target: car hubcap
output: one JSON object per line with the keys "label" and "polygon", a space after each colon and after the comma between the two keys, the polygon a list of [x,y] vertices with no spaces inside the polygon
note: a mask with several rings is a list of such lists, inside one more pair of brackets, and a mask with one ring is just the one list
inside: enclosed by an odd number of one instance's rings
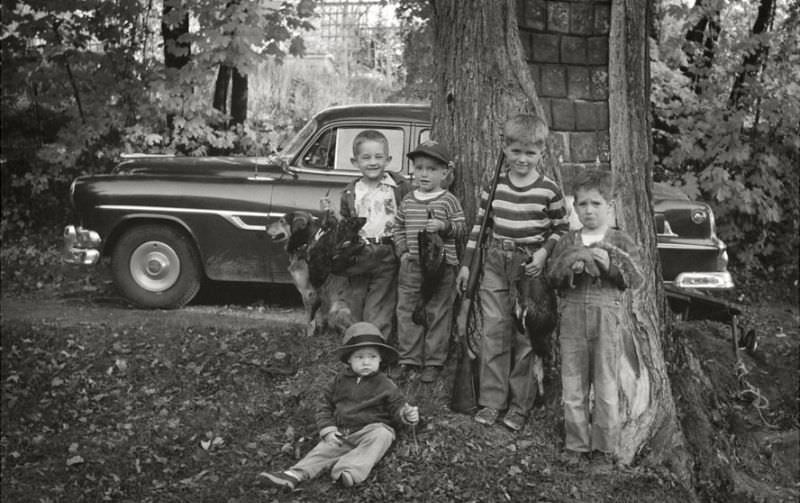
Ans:
{"label": "car hubcap", "polygon": [[130,261],[130,270],[133,280],[143,289],[153,292],[160,292],[166,290],[175,284],[178,278],[180,270],[180,260],[175,250],[163,242],[153,241],[148,241],[137,247],[132,253]]}

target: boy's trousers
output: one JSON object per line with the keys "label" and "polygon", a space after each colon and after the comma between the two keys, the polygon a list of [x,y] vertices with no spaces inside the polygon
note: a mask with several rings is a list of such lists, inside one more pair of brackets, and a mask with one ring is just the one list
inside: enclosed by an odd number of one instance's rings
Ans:
{"label": "boy's trousers", "polygon": [[368,244],[366,252],[375,263],[367,273],[349,276],[349,303],[354,320],[370,322],[379,328],[387,341],[394,341],[393,335],[395,311],[397,301],[397,261],[392,244]]}
{"label": "boy's trousers", "polygon": [[401,261],[398,279],[398,296],[397,311],[399,363],[408,365],[442,367],[446,360],[452,324],[452,312],[455,294],[455,266],[445,265],[445,272],[430,300],[424,306],[424,315],[427,322],[427,329],[413,322],[412,315],[421,296],[422,273],[419,261],[409,258]]}
{"label": "boy's trousers", "polygon": [[[565,447],[570,450],[582,452],[597,450],[608,453],[616,452],[620,435],[618,383],[620,354],[622,337],[619,319],[621,291],[605,289],[590,290],[577,289],[569,292],[561,299],[560,336],[562,385],[565,419]],[[589,394],[592,383],[594,387],[594,403],[590,423]]]}
{"label": "boy's trousers", "polygon": [[289,470],[299,475],[301,480],[308,480],[314,478],[324,470],[332,467],[331,476],[334,481],[338,480],[343,472],[348,472],[356,484],[363,482],[368,476],[372,469],[390,448],[395,438],[395,430],[384,423],[371,423],[343,438],[357,447],[352,447],[343,442],[341,446],[335,446],[321,440],[309,453],[293,466]]}
{"label": "boy's trousers", "polygon": [[518,332],[513,325],[511,317],[512,305],[509,288],[511,278],[515,275],[514,251],[506,251],[494,246],[488,246],[485,252],[484,269],[479,291],[483,326],[480,349],[479,394],[478,404],[482,407],[489,407],[500,410],[506,409],[526,415],[532,407],[535,396],[535,388],[532,370],[533,355],[531,345],[527,336]]}

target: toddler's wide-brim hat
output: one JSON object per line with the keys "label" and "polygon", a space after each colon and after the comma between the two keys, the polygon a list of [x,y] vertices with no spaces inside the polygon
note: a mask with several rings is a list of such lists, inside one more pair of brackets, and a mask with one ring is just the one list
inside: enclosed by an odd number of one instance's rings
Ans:
{"label": "toddler's wide-brim hat", "polygon": [[384,361],[389,362],[396,360],[398,356],[397,350],[388,344],[380,330],[374,324],[367,322],[359,322],[350,326],[345,332],[342,344],[336,351],[338,358],[343,362],[347,362],[352,352],[358,349],[366,347],[376,347],[380,352]]}
{"label": "toddler's wide-brim hat", "polygon": [[426,142],[420,143],[416,149],[408,153],[407,156],[412,161],[419,156],[425,156],[433,158],[450,167],[454,166],[449,152],[444,145],[432,140],[427,140]]}

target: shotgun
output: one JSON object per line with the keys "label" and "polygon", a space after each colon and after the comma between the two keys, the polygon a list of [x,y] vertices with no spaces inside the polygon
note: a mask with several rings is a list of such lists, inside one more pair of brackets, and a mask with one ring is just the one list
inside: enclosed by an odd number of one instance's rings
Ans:
{"label": "shotgun", "polygon": [[460,306],[456,321],[456,330],[461,342],[460,347],[460,356],[458,360],[455,374],[450,407],[454,411],[469,414],[474,413],[478,407],[478,395],[477,348],[473,347],[470,335],[470,330],[476,330],[474,301],[478,288],[483,256],[483,248],[489,228],[492,202],[494,198],[505,158],[502,150],[496,163],[491,182],[489,186],[488,197],[476,241],[476,247],[469,264],[469,276],[466,288],[460,294]]}

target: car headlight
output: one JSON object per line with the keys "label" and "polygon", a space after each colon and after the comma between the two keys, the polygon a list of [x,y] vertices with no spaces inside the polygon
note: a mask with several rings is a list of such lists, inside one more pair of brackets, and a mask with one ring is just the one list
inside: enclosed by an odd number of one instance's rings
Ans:
{"label": "car headlight", "polygon": [[700,224],[704,223],[707,219],[708,215],[706,211],[702,209],[694,209],[691,214],[691,220],[696,224]]}

